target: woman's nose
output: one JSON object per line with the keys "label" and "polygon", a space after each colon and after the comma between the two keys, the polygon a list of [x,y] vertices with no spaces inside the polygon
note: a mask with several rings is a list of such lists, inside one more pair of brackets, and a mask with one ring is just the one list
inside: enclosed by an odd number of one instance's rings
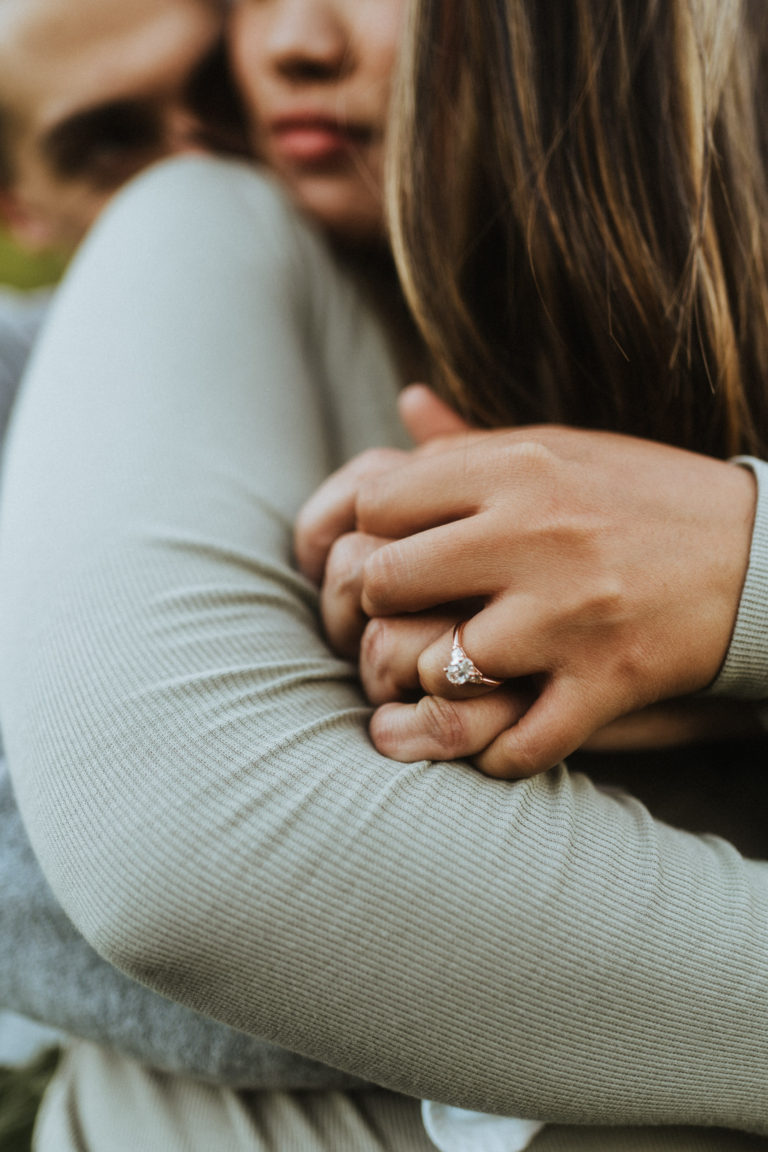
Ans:
{"label": "woman's nose", "polygon": [[344,16],[344,5],[336,0],[284,0],[277,8],[277,12],[268,33],[265,48],[269,54],[273,68],[285,78],[296,81],[320,81],[339,78],[353,68],[349,33]]}

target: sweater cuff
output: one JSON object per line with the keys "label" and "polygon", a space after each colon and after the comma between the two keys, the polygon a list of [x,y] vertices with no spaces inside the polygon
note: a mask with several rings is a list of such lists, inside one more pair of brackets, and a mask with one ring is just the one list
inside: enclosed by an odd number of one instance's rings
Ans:
{"label": "sweater cuff", "polygon": [[750,457],[740,456],[731,461],[752,470],[757,486],[757,501],[748,568],[732,637],[723,667],[709,691],[713,694],[750,699],[768,698],[768,463]]}

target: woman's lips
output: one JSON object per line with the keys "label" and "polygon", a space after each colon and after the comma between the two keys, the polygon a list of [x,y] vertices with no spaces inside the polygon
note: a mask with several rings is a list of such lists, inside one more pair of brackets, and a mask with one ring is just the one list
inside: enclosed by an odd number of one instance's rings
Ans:
{"label": "woman's lips", "polygon": [[351,151],[359,147],[370,137],[370,133],[361,128],[339,124],[328,120],[296,117],[273,122],[268,128],[273,148],[284,161],[308,165],[325,163],[348,156]]}

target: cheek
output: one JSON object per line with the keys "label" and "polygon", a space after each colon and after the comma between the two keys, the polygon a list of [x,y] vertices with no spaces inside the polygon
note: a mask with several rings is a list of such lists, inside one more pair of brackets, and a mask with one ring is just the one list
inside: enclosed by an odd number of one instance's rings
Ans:
{"label": "cheek", "polygon": [[362,27],[360,42],[366,57],[368,74],[383,86],[388,85],[392,79],[404,33],[406,6],[402,0],[390,0],[383,10],[379,11],[377,21]]}
{"label": "cheek", "polygon": [[387,42],[381,42],[375,45],[370,45],[367,57],[364,64],[364,76],[361,68],[361,79],[364,79],[368,108],[375,113],[381,125],[385,122],[389,108],[398,56],[398,46]]}
{"label": "cheek", "polygon": [[397,45],[383,44],[371,62],[370,74],[372,82],[376,84],[377,88],[382,94],[382,98],[386,99],[392,87],[393,77],[397,60]]}

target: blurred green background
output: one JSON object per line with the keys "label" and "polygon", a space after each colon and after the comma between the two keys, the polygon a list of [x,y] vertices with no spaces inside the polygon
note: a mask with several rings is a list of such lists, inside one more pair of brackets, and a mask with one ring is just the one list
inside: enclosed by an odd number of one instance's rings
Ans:
{"label": "blurred green background", "polygon": [[30,255],[16,246],[6,232],[0,228],[0,285],[26,289],[30,289],[54,283],[60,276],[65,265],[65,260],[57,254],[49,253]]}

